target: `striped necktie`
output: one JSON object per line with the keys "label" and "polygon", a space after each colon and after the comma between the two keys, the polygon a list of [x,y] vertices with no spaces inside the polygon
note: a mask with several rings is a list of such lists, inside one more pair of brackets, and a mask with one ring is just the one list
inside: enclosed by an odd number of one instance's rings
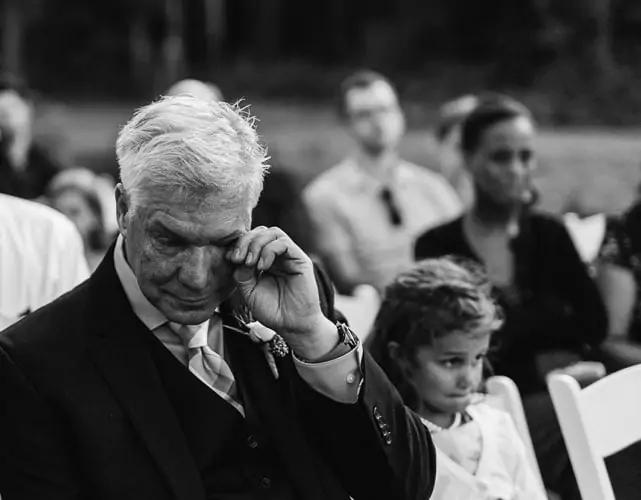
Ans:
{"label": "striped necktie", "polygon": [[[242,414],[245,415],[242,405],[238,402],[236,385],[232,371],[226,361],[207,344],[208,332],[202,332],[202,328],[208,328],[204,325],[178,325],[171,322],[170,327],[182,340],[188,351],[188,364],[190,371]],[[210,320],[220,322],[220,318],[216,316]]]}

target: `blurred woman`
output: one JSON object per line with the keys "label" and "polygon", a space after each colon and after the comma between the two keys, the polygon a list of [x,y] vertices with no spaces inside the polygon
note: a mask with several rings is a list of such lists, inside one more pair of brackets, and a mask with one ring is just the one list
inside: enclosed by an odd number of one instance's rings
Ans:
{"label": "blurred woman", "polygon": [[86,257],[92,272],[102,259],[115,233],[116,228],[114,198],[114,182],[106,176],[99,176],[84,168],[74,168],[63,171],[54,178],[47,189],[47,199],[51,206],[67,216],[75,224],[83,239]]}

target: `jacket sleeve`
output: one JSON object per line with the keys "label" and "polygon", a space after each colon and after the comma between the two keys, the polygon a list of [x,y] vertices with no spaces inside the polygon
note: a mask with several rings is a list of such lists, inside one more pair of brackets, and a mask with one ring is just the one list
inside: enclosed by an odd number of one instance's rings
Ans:
{"label": "jacket sleeve", "polygon": [[[364,351],[361,366],[363,378],[357,403],[351,404],[339,403],[316,391],[300,378],[296,379],[295,388],[303,424],[310,439],[351,496],[355,498],[384,498],[388,500],[428,500],[433,489],[436,473],[435,452],[430,435],[418,416],[405,407],[400,396],[384,373],[368,353]],[[324,314],[334,321],[343,317],[333,306],[333,289],[330,281],[319,266],[315,270]]]}
{"label": "jacket sleeve", "polygon": [[65,500],[80,499],[81,491],[75,479],[69,453],[65,448],[62,426],[57,420],[48,404],[44,401],[10,358],[6,352],[0,349],[0,428],[2,432],[0,443],[0,492],[3,500]]}
{"label": "jacket sleeve", "polygon": [[433,489],[436,473],[435,451],[429,433],[418,416],[405,407],[398,393],[368,353],[364,353],[362,370],[364,378],[358,402],[354,404],[341,404],[323,396],[301,381],[296,385],[304,428],[321,455],[353,498],[384,498],[390,500],[428,500]]}

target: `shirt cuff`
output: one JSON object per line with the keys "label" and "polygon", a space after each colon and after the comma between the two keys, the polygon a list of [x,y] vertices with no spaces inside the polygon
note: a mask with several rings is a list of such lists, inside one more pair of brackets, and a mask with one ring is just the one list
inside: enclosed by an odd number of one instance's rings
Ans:
{"label": "shirt cuff", "polygon": [[294,353],[293,357],[294,363],[301,378],[311,387],[318,392],[339,403],[352,404],[357,403],[363,379],[362,370],[363,347],[360,341],[358,345],[345,354],[335,359],[319,363],[305,362],[297,358]]}

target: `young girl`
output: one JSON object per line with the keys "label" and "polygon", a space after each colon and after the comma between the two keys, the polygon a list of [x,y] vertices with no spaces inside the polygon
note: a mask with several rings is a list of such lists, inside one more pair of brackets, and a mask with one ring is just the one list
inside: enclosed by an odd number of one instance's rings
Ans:
{"label": "young girl", "polygon": [[421,261],[388,286],[368,346],[372,354],[394,384],[408,406],[421,416],[424,424],[430,430],[437,452],[437,481],[432,500],[543,500],[547,498],[527,462],[524,446],[509,415],[491,406],[479,391],[482,381],[484,362],[489,347],[491,334],[501,326],[501,314],[491,295],[491,288],[480,267],[470,263],[457,262],[448,258]]}

